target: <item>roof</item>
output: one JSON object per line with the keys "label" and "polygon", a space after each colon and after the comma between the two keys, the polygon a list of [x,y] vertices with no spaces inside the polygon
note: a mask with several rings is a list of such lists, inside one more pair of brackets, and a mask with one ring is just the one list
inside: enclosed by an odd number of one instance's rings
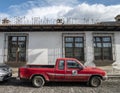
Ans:
{"label": "roof", "polygon": [[34,25],[33,24],[27,25],[17,25],[19,24],[13,25],[7,24],[5,25],[0,25],[0,32],[42,32],[46,31],[49,32],[53,31],[51,32],[64,31],[120,31],[120,24],[113,24],[109,25],[103,24],[48,24],[44,25],[46,24]]}

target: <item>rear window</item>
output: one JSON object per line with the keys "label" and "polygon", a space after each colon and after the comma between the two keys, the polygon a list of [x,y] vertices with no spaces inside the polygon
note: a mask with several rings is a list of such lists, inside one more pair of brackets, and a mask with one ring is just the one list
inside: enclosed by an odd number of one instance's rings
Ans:
{"label": "rear window", "polygon": [[58,65],[58,69],[63,70],[64,68],[64,60],[60,60]]}

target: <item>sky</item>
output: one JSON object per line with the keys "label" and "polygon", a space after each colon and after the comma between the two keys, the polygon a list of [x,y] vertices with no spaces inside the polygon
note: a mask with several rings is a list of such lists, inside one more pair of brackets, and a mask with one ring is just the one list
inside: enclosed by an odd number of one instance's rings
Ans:
{"label": "sky", "polygon": [[38,17],[43,18],[47,17],[48,18],[58,18],[62,17],[69,18],[80,18],[82,23],[82,19],[98,20],[101,21],[113,21],[115,16],[119,14],[120,14],[120,0],[0,0],[0,18],[3,18],[8,17],[8,18],[12,17],[19,16],[23,17],[24,16],[28,18],[29,19],[33,17]]}

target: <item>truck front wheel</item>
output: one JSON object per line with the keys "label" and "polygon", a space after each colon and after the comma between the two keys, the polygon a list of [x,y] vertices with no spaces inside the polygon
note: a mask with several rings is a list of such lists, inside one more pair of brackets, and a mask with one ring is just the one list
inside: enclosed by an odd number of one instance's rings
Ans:
{"label": "truck front wheel", "polygon": [[91,77],[91,78],[89,82],[90,86],[95,87],[96,87],[100,86],[102,82],[100,77],[96,76],[95,76]]}
{"label": "truck front wheel", "polygon": [[33,86],[39,88],[37,87],[42,87],[44,85],[45,81],[42,76],[34,76],[32,80],[32,82]]}

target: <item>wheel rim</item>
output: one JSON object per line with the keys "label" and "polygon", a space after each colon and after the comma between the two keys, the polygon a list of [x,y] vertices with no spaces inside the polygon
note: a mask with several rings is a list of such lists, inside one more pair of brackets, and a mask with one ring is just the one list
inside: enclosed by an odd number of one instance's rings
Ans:
{"label": "wheel rim", "polygon": [[96,77],[92,79],[92,86],[99,86],[100,84],[100,79],[97,77]]}
{"label": "wheel rim", "polygon": [[42,86],[43,84],[43,80],[41,78],[37,77],[34,81],[35,85],[38,86]]}

